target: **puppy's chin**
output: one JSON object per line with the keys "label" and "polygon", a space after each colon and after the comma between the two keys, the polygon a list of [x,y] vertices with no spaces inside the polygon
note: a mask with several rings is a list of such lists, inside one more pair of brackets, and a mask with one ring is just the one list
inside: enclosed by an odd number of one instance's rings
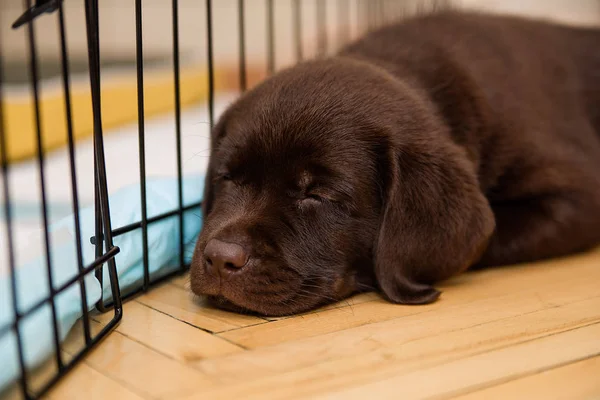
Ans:
{"label": "puppy's chin", "polygon": [[308,306],[302,307],[301,305],[291,306],[285,303],[270,302],[264,302],[260,304],[254,304],[247,306],[241,306],[223,296],[220,295],[216,296],[207,296],[208,303],[213,306],[220,309],[241,314],[261,316],[272,317],[280,317],[292,315],[311,310],[315,307]]}
{"label": "puppy's chin", "polygon": [[219,295],[215,296],[209,295],[207,298],[210,304],[215,307],[221,309],[241,314],[259,314],[258,312],[250,310],[235,304],[224,297]]}
{"label": "puppy's chin", "polygon": [[345,298],[356,292],[354,277],[334,279],[333,282],[316,284],[310,280],[305,282],[298,280],[279,287],[276,291],[268,294],[257,295],[256,290],[261,285],[251,284],[247,281],[234,282],[222,280],[218,277],[208,274],[202,266],[192,265],[190,276],[191,290],[197,295],[206,297],[211,305],[224,310],[245,314],[278,317],[301,313],[313,310],[319,307]]}
{"label": "puppy's chin", "polygon": [[285,292],[293,294],[286,296],[275,296],[262,298],[258,301],[245,296],[227,292],[216,295],[207,295],[208,302],[217,308],[237,313],[262,316],[277,317],[287,316],[301,313],[313,310],[322,305],[331,302],[327,297],[317,293],[310,295],[291,288]]}

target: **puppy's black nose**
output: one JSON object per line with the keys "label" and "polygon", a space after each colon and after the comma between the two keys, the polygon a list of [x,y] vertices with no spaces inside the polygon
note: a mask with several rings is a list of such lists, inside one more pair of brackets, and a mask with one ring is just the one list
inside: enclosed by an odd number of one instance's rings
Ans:
{"label": "puppy's black nose", "polygon": [[238,244],[225,242],[215,239],[211,239],[205,248],[204,255],[208,268],[221,275],[228,274],[245,266],[249,257],[248,253]]}

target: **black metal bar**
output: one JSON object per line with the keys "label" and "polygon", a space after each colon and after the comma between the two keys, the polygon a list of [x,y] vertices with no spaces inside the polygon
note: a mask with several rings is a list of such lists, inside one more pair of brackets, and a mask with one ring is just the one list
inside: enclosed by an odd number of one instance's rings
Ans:
{"label": "black metal bar", "polygon": [[299,62],[303,60],[303,52],[302,29],[302,12],[300,0],[293,0],[293,7],[292,11],[293,15],[294,39],[296,52],[296,61]]}
{"label": "black metal bar", "polygon": [[[185,206],[183,206],[181,210],[174,210],[148,218],[147,222],[149,225],[153,223],[173,216],[182,214],[184,212],[192,209],[201,207],[202,202],[198,202]],[[137,229],[141,228],[141,221],[133,223],[114,229],[112,233],[113,237],[119,236]],[[96,241],[96,236],[90,238],[90,242],[95,245],[98,241]],[[100,239],[102,240],[102,236],[100,236]]]}
{"label": "black metal bar", "polygon": [[366,1],[366,5],[368,12],[368,17],[369,21],[368,23],[369,27],[369,31],[370,31],[374,30],[376,26],[376,22],[375,11],[374,1],[378,1],[376,0],[368,0]]}
{"label": "black metal bar", "polygon": [[386,13],[388,13],[390,22],[395,22],[397,18],[397,6],[398,6],[396,1],[388,1],[387,4]]}
{"label": "black metal bar", "polygon": [[62,0],[36,0],[34,7],[29,7],[12,25],[12,29],[16,29],[23,25],[32,21],[39,16],[44,13],[50,13],[56,11],[58,7],[62,5]]}
{"label": "black metal bar", "polygon": [[267,0],[267,70],[270,76],[275,72],[275,52],[274,48],[275,44],[274,32],[275,28],[274,23],[274,5],[273,0]]}
{"label": "black metal bar", "polygon": [[[114,248],[112,235],[112,231],[110,217],[110,208],[108,198],[108,189],[103,141],[101,113],[100,70],[99,55],[99,34],[98,11],[98,0],[86,0],[86,22],[88,46],[88,53],[90,69],[90,79],[92,95],[92,102],[94,125],[94,141],[96,157],[98,189],[98,194],[102,218],[104,233],[105,231],[104,243],[106,251],[109,252]],[[122,306],[115,260],[113,256],[107,261],[112,294],[114,305],[115,316],[119,319],[122,312]]]}
{"label": "black metal bar", "polygon": [[382,11],[383,19],[385,24],[389,24],[392,21],[393,17],[391,6],[391,2],[388,0],[382,0]]}
{"label": "black metal bar", "polygon": [[349,41],[350,33],[349,31],[350,27],[350,17],[349,0],[337,0],[338,18],[337,22],[338,26],[338,48],[342,47]]}
{"label": "black metal bar", "polygon": [[[94,139],[94,154],[93,158],[94,166],[94,193],[95,215],[95,238],[103,238],[102,214],[101,210],[100,191],[98,179],[98,165],[96,145],[96,141]],[[86,26],[88,26],[94,30],[95,34],[99,36],[99,28],[96,23],[90,20],[91,16],[87,11],[88,5],[86,2]],[[91,243],[95,245],[95,258],[98,259],[103,255],[103,244],[101,240]],[[102,289],[104,288],[103,269],[99,268],[95,271],[95,275],[99,282]],[[105,312],[109,310],[105,307],[102,298],[96,304],[96,308],[101,312]],[[99,49],[96,59],[97,65],[93,67],[99,69],[100,58]],[[93,79],[96,80],[99,86],[101,77],[100,78],[99,72]],[[90,63],[89,70],[90,80],[92,80],[92,65]],[[88,53],[92,51],[90,47],[90,42],[88,37]]]}
{"label": "black metal bar", "polygon": [[[175,276],[181,276],[182,270],[176,269],[168,273],[152,280],[152,285],[158,285],[166,281]],[[144,292],[142,287],[139,287],[136,289],[128,292],[120,298],[123,303],[124,302]],[[109,310],[114,305],[110,302],[105,305]],[[187,266],[186,269],[187,271]]]}
{"label": "black metal bar", "polygon": [[363,22],[363,26],[364,32],[369,32],[371,27],[370,24],[371,20],[370,15],[370,8],[368,2],[368,0],[362,0],[362,6]]}
{"label": "black metal bar", "polygon": [[247,88],[246,54],[245,31],[245,0],[238,0],[238,22],[239,44],[239,74],[240,88],[241,92],[245,92]]}
{"label": "black metal bar", "polygon": [[[119,247],[113,247],[113,248],[95,260],[88,266],[83,268],[80,273],[66,281],[55,289],[54,296],[58,295],[89,273],[90,273],[108,261],[119,253],[120,251]],[[35,303],[26,310],[18,315],[19,320],[33,313],[46,303],[51,302],[52,298],[45,298]]]}
{"label": "black metal bar", "polygon": [[[49,294],[51,298],[51,308],[53,339],[56,363],[59,371],[63,369],[63,363],[60,345],[60,338],[58,328],[58,320],[55,301],[54,303],[54,289],[52,273],[52,267],[50,237],[48,229],[49,221],[46,194],[45,175],[44,171],[45,165],[39,102],[39,95],[36,42],[35,39],[34,22],[33,21],[28,24],[28,38],[29,46],[30,66],[34,103],[34,114],[36,130],[36,140],[38,168],[41,194],[40,192],[44,232],[44,239],[47,275]],[[25,0],[25,5],[27,9],[31,7],[31,0]]]}
{"label": "black metal bar", "polygon": [[[100,342],[107,336],[107,334],[117,326],[121,319],[123,313],[118,313],[114,319],[113,319],[94,337],[89,345],[71,359],[69,363],[65,365],[62,373],[54,375],[50,380],[46,382],[40,390],[36,394],[39,398],[48,392],[49,389],[54,385],[68,372],[76,365]],[[28,400],[32,398],[28,394],[26,398]]]}
{"label": "black metal bar", "polygon": [[[65,104],[66,119],[71,182],[72,192],[72,201],[74,217],[76,247],[78,270],[81,275],[83,268],[83,261],[79,212],[78,190],[75,160],[75,150],[73,134],[72,113],[69,73],[68,56],[65,21],[62,2],[59,7],[58,19],[59,23],[59,33],[61,44],[61,60],[63,84],[63,89]],[[91,338],[87,298],[87,293],[84,280],[79,281],[82,303],[82,312],[85,343],[89,345]]]}
{"label": "black metal bar", "polygon": [[425,11],[424,4],[423,2],[417,2],[416,9],[416,14],[418,15],[422,15],[424,12]]}
{"label": "black metal bar", "polygon": [[357,6],[356,4],[357,12],[357,24],[359,33],[363,34],[369,30],[368,23],[368,9],[367,4],[365,0],[357,0]]}
{"label": "black metal bar", "polygon": [[373,29],[377,29],[379,26],[379,6],[380,0],[372,0],[371,4],[370,2],[370,7],[372,8],[373,28]]}
{"label": "black metal bar", "polygon": [[212,17],[212,0],[206,0],[207,24],[207,56],[208,78],[208,101],[209,125],[212,130],[214,123],[214,79],[213,56],[213,40]]}
{"label": "black metal bar", "polygon": [[[20,315],[17,291],[14,239],[13,232],[11,202],[11,197],[9,181],[8,153],[6,146],[5,132],[3,112],[3,100],[2,79],[3,75],[2,62],[0,62],[0,164],[2,180],[2,186],[4,198],[4,208],[6,232],[6,237],[8,252],[8,260],[9,274],[11,289],[11,298],[15,313],[15,317],[14,332],[16,340],[17,353],[20,370],[20,374],[19,385],[24,396],[27,396],[28,391],[27,378],[27,372],[24,358],[22,338],[17,324]],[[2,60],[0,47],[0,61]],[[0,36],[0,45],[1,47],[2,41]]]}
{"label": "black metal bar", "polygon": [[[173,39],[173,52],[174,86],[175,120],[176,148],[178,189],[178,206],[179,210],[183,210],[183,179],[181,131],[181,107],[180,84],[180,71],[179,48],[179,27],[178,4],[178,0],[172,0],[172,17]],[[180,238],[179,242],[180,260],[180,266],[183,271],[184,265],[184,225],[183,212],[179,216],[179,226]]]}
{"label": "black metal bar", "polygon": [[411,11],[409,6],[405,3],[401,3],[400,11],[401,13],[401,18],[405,18],[410,15]]}
{"label": "black metal bar", "polygon": [[145,136],[144,97],[143,47],[143,34],[142,9],[141,0],[135,0],[136,45],[137,88],[138,116],[138,136],[140,187],[142,228],[143,272],[143,287],[145,291],[148,287],[150,282],[149,274],[148,247],[147,210],[146,184]]}
{"label": "black metal bar", "polygon": [[327,51],[328,42],[327,37],[327,23],[326,4],[325,0],[316,0],[316,17],[318,34],[317,35],[317,56],[322,57],[326,55]]}
{"label": "black metal bar", "polygon": [[375,1],[373,0],[364,0],[364,5],[366,13],[367,25],[367,31],[371,31],[373,28],[373,17],[372,4],[368,1]]}
{"label": "black metal bar", "polygon": [[[94,210],[95,214],[94,216],[95,220],[95,238],[103,238],[102,219],[101,208],[99,194],[100,190],[98,186],[97,173],[97,157],[95,149],[93,158],[94,164],[94,202],[95,206]],[[102,240],[98,240],[96,241],[92,241],[92,244],[95,245],[95,258],[97,259],[103,255],[103,249]],[[95,272],[96,279],[98,279],[101,288],[104,288],[103,269],[99,267]],[[96,304],[96,308],[101,312],[108,311],[104,306],[102,299],[100,299]],[[96,146],[94,142],[94,147]]]}

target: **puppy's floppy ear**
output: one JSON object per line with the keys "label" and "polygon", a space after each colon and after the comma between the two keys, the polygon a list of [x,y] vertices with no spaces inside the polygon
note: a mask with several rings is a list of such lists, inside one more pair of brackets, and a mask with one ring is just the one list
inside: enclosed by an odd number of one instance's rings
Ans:
{"label": "puppy's floppy ear", "polygon": [[441,293],[431,286],[435,282],[449,277],[466,269],[481,256],[486,247],[495,225],[492,211],[478,184],[474,166],[469,162],[463,150],[446,137],[430,137],[412,138],[401,145],[391,144],[387,155],[386,188],[379,234],[375,246],[375,272],[380,288],[391,302],[409,304],[421,304],[434,302]]}

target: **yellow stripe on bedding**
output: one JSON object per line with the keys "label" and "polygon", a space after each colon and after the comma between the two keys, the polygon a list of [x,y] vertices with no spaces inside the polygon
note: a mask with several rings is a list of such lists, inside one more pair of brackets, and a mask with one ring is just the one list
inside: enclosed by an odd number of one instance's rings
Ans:
{"label": "yellow stripe on bedding", "polygon": [[[12,162],[24,160],[37,154],[36,130],[32,94],[8,94],[4,96],[4,122],[8,162]],[[104,78],[102,82],[102,121],[104,130],[116,127],[120,125],[137,122],[138,113],[137,106],[137,86],[135,72]],[[43,148],[45,152],[67,145],[67,132],[63,91],[60,84],[50,90],[42,90],[42,96],[40,100],[40,112]],[[172,70],[147,72],[144,77],[145,116],[149,117],[174,110],[174,87]],[[71,84],[72,111],[74,135],[76,139],[90,137],[93,131],[93,118],[91,96],[89,81],[81,82]],[[181,105],[184,106],[201,102],[207,98],[207,71],[197,68],[182,68],[180,76]],[[220,76],[217,72],[216,82]]]}

